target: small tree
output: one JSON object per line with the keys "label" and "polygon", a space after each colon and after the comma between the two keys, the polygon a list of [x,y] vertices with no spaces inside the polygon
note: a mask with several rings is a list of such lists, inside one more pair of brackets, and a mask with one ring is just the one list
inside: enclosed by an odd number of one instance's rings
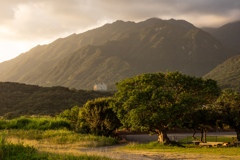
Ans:
{"label": "small tree", "polygon": [[238,92],[234,92],[230,89],[227,89],[223,91],[221,96],[218,98],[217,102],[217,106],[219,109],[222,116],[222,119],[224,123],[228,125],[233,129],[234,129],[237,134],[237,138],[240,142],[240,93]]}
{"label": "small tree", "polygon": [[89,126],[86,121],[83,115],[84,110],[85,112],[84,108],[80,107],[76,105],[77,106],[75,106],[70,110],[66,110],[58,115],[58,117],[66,119],[70,121],[71,122],[71,126],[74,131],[78,133],[89,133]]}
{"label": "small tree", "polygon": [[[209,105],[210,106],[202,106],[195,110],[196,111],[192,113],[194,114],[187,116],[185,122],[186,120],[186,128],[191,129],[195,130],[194,131],[192,138],[200,142],[203,142],[203,134],[204,136],[204,141],[206,144],[206,133],[210,128],[214,128],[218,127],[219,123],[220,116],[217,110],[213,108],[213,107]],[[201,132],[201,137],[199,141],[195,136],[196,130],[200,130]]]}
{"label": "small tree", "polygon": [[174,127],[183,127],[184,123],[183,119],[193,113],[197,107],[211,103],[214,98],[219,95],[220,90],[216,82],[216,81],[210,79],[206,80],[199,78],[183,75],[178,72],[167,72],[166,74],[160,72],[156,73],[139,75],[132,78],[128,78],[116,84],[119,91],[115,94],[116,101],[112,105],[113,109],[125,127],[130,127],[134,129],[141,128],[139,129],[154,132],[158,134],[158,141],[161,143],[165,142],[169,143],[170,141],[166,134],[168,130]]}
{"label": "small tree", "polygon": [[83,115],[90,128],[90,132],[99,135],[109,136],[113,131],[121,126],[121,124],[118,118],[114,112],[113,113],[112,108],[109,108],[109,103],[113,101],[113,99],[111,98],[101,98],[93,100],[87,102],[84,106],[84,110]]}

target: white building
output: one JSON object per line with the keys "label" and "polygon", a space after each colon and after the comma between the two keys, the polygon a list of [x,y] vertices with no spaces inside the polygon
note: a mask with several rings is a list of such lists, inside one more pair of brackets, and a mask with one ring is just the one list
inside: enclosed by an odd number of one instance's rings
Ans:
{"label": "white building", "polygon": [[94,90],[97,91],[107,91],[107,86],[104,82],[102,83],[94,84]]}

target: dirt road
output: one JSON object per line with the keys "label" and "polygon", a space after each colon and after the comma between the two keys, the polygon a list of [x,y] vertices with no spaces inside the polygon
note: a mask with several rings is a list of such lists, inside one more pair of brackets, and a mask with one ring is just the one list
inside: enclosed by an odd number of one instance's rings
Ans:
{"label": "dirt road", "polygon": [[84,149],[80,149],[81,152],[84,152],[91,155],[96,155],[105,156],[113,159],[130,160],[212,160],[239,160],[239,157],[235,157],[218,155],[195,154],[189,153],[178,153],[160,152],[156,152],[136,151],[131,151],[121,150],[117,148],[124,146],[122,145],[115,145],[117,146],[103,147],[94,148]]}
{"label": "dirt road", "polygon": [[[90,154],[92,154],[104,156],[115,159],[134,160],[186,160],[193,160],[191,159],[198,160],[206,160],[210,159],[217,160],[239,160],[239,157],[235,157],[218,155],[195,154],[189,153],[182,153],[156,152],[136,151],[130,151],[118,149],[121,147],[128,144],[120,144],[122,145],[109,146],[105,147],[89,148],[79,149],[79,151],[84,152]],[[128,140],[134,141],[140,143],[146,143],[157,140],[157,136],[155,135],[151,136],[147,135],[126,135],[122,137],[129,139]],[[207,134],[210,136],[235,136],[237,135],[233,132],[214,132]],[[174,136],[183,136],[193,135],[191,134],[168,134],[169,137]],[[198,136],[200,135],[195,135]]]}

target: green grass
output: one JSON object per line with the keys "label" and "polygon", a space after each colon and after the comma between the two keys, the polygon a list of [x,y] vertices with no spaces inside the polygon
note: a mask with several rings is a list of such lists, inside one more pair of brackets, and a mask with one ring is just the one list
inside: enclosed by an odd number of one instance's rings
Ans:
{"label": "green grass", "polygon": [[[34,140],[36,140],[42,142],[46,142],[54,144],[64,144],[75,143],[79,143],[80,146],[89,147],[112,145],[118,143],[118,141],[116,138],[100,136],[97,136],[89,134],[84,134],[76,133],[72,131],[64,130],[47,130],[43,131],[39,130],[35,130],[31,129],[32,130],[5,130],[0,131],[0,136],[13,137],[21,139]],[[88,143],[80,143],[82,142],[90,142]]]}
{"label": "green grass", "polygon": [[97,136],[89,134],[84,134],[76,133],[71,130],[71,126],[69,121],[59,118],[28,118],[23,117],[9,120],[0,119],[0,136],[4,136],[7,138],[16,138],[22,140],[36,140],[41,143],[56,144],[74,144],[78,143],[79,146],[86,147],[93,147],[111,145],[118,143],[118,141],[116,138],[100,136]]}
{"label": "green grass", "polygon": [[[228,136],[217,136],[217,141],[216,140],[216,136],[208,136],[207,138],[206,136],[206,141],[208,142],[231,142],[233,141],[232,137]],[[178,142],[186,142],[189,141],[187,142],[197,141],[193,139],[192,140],[191,136],[188,136],[188,138],[185,137],[185,138],[178,140]],[[200,137],[195,137],[199,140],[200,140]],[[236,137],[233,138],[236,140]],[[204,142],[204,137],[203,140]]]}
{"label": "green grass", "polygon": [[42,130],[46,130],[51,129],[51,130],[67,128],[67,129],[71,129],[71,125],[70,122],[64,119],[58,118],[27,118],[22,117],[14,119],[10,120],[6,120],[2,119],[0,121],[0,129],[21,129],[28,130],[33,129]]}
{"label": "green grass", "polygon": [[34,148],[29,146],[25,146],[21,143],[17,144],[7,143],[3,137],[0,137],[0,159],[3,160],[13,160],[15,159],[22,160],[26,159],[25,160],[37,159],[35,160],[42,159],[47,159],[46,155],[39,155],[37,154],[37,150]]}
{"label": "green grass", "polygon": [[184,153],[189,153],[208,154],[224,155],[233,156],[240,156],[240,147],[219,147],[221,148],[213,147],[208,148],[206,147],[202,147],[196,146],[192,144],[185,144],[180,146],[172,145],[168,145],[160,144],[157,142],[150,142],[152,143],[142,144],[134,144],[123,147],[120,149],[131,150],[140,150],[158,152],[165,152]]}
{"label": "green grass", "polygon": [[76,156],[70,154],[66,154],[62,155],[61,154],[41,153],[37,152],[37,150],[33,147],[26,145],[25,145],[22,143],[15,144],[4,141],[6,140],[2,137],[0,137],[0,159],[3,160],[67,160],[65,159],[70,160],[110,160],[109,158],[97,156],[89,156],[85,154],[84,155]]}

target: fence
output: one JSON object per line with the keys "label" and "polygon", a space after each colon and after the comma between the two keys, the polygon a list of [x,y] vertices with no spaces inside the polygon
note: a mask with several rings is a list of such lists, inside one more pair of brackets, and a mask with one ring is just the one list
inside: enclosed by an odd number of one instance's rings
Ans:
{"label": "fence", "polygon": [[[236,137],[224,136],[207,136],[206,139],[207,141],[212,142],[232,142],[233,140],[237,140],[237,138]],[[192,139],[191,136],[168,136],[171,141],[182,142],[189,143],[191,143],[197,140]],[[200,140],[200,137],[196,137],[196,138]],[[238,144],[240,147],[240,142]],[[204,138],[203,139],[204,141]]]}

